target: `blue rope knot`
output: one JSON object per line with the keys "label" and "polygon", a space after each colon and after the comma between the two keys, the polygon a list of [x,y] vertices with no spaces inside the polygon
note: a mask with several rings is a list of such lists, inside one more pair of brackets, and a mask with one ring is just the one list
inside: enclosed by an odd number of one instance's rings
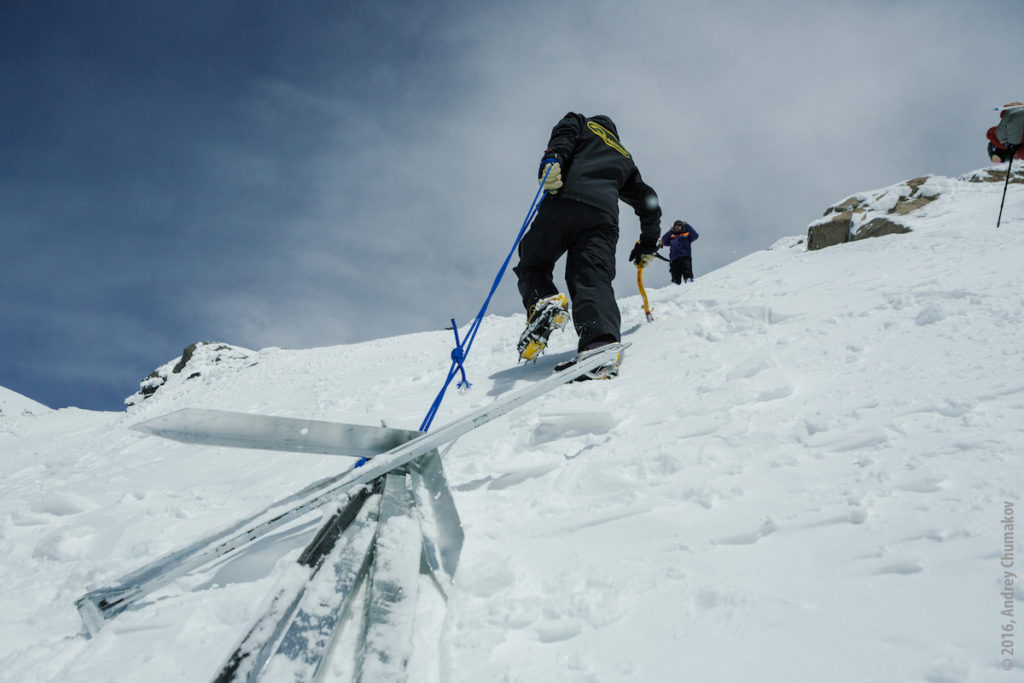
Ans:
{"label": "blue rope knot", "polygon": [[456,345],[450,354],[453,361],[461,374],[461,380],[457,383],[457,388],[462,391],[468,390],[471,386],[467,378],[463,364],[466,357],[466,353],[459,338],[458,330],[455,320],[451,318],[452,327],[455,338]]}
{"label": "blue rope knot", "polygon": [[462,348],[457,346],[451,352],[451,359],[455,362],[461,367],[465,359],[465,354]]}

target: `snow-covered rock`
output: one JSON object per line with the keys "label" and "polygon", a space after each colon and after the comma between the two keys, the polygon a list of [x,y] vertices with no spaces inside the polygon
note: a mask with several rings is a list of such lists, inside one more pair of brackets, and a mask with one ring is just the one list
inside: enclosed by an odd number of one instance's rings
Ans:
{"label": "snow-covered rock", "polygon": [[159,367],[140,383],[140,390],[125,400],[125,405],[131,406],[151,397],[160,389],[165,394],[181,390],[187,382],[202,377],[205,384],[214,381],[225,373],[233,372],[255,363],[252,359],[254,352],[244,348],[221,342],[196,342],[186,347],[180,356]]}
{"label": "snow-covered rock", "polygon": [[[826,209],[822,217],[808,225],[807,242],[809,251],[857,240],[911,232],[915,217],[925,217],[924,207],[947,193],[957,194],[957,188],[965,183],[1006,181],[1006,169],[987,168],[974,171],[955,179],[933,176],[918,177],[879,190],[854,194]],[[1024,172],[1014,169],[1011,175],[1010,183],[1024,183]]]}

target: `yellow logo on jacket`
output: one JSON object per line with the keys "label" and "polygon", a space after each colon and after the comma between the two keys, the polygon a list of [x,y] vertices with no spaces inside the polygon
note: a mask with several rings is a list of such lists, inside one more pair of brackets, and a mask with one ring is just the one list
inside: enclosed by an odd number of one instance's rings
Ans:
{"label": "yellow logo on jacket", "polygon": [[598,136],[610,147],[611,147],[627,158],[631,158],[629,153],[619,142],[613,133],[594,121],[588,121],[587,126],[594,134]]}

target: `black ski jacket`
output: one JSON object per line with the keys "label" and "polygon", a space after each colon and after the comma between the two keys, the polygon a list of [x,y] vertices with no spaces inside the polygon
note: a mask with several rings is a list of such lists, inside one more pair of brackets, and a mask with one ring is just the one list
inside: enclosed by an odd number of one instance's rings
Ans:
{"label": "black ski jacket", "polygon": [[644,182],[630,154],[619,142],[615,125],[608,116],[599,115],[588,118],[580,114],[570,112],[554,127],[541,166],[541,175],[546,161],[556,159],[562,168],[563,187],[558,190],[558,197],[576,200],[605,212],[618,223],[618,203],[620,199],[633,208],[641,223],[642,240],[653,245],[659,241],[661,209],[655,191]]}

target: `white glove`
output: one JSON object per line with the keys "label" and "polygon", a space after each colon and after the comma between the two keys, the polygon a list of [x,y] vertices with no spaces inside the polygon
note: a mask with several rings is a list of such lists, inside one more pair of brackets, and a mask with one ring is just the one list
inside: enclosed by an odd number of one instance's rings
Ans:
{"label": "white glove", "polygon": [[563,181],[561,175],[561,168],[559,162],[554,162],[544,166],[541,177],[544,178],[542,188],[551,194],[556,194],[558,190],[563,186]]}

